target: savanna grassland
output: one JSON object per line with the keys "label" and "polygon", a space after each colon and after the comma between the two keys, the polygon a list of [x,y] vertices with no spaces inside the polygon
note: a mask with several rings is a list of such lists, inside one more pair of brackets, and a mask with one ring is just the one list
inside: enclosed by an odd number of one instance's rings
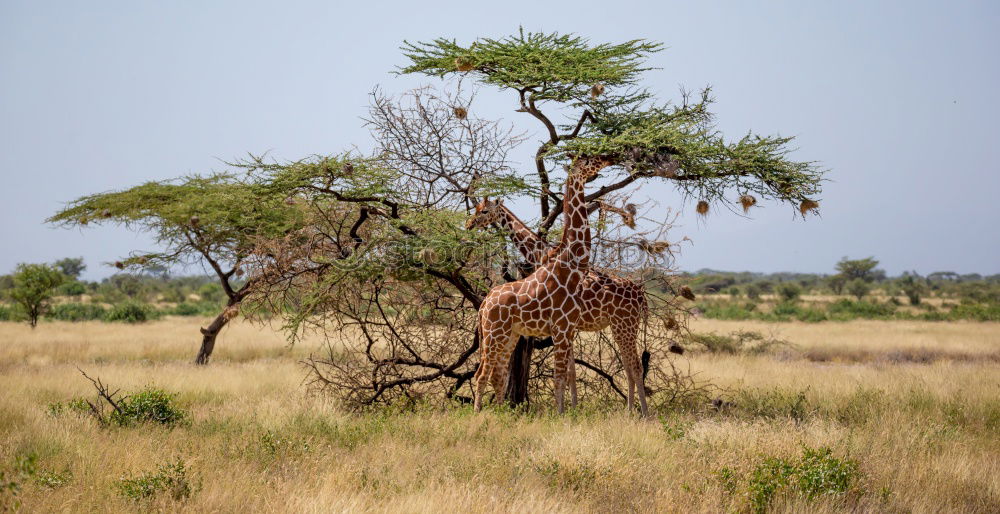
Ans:
{"label": "savanna grassland", "polygon": [[[543,398],[526,414],[495,407],[477,415],[465,406],[429,406],[351,414],[305,386],[301,359],[317,346],[310,339],[290,349],[278,331],[236,322],[223,333],[211,366],[192,366],[199,318],[169,318],[140,325],[46,322],[33,331],[24,324],[0,323],[0,467],[4,472],[3,503],[26,512],[176,510],[203,512],[283,511],[294,512],[395,511],[412,512],[575,511],[708,512],[739,511],[1000,512],[1000,323],[881,321],[770,324],[754,321],[695,321],[695,331],[722,335],[751,330],[786,342],[754,347],[693,345],[676,362],[716,388],[717,402],[641,420],[616,406],[586,405],[562,417],[552,414]],[[70,400],[82,397],[96,401],[93,387],[76,367],[129,394],[151,386],[170,393],[184,417],[170,426],[148,423],[103,426]]]}

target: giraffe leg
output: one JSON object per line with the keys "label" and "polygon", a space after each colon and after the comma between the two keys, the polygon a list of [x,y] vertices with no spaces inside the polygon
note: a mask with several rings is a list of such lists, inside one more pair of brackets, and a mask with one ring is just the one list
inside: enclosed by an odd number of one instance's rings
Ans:
{"label": "giraffe leg", "polygon": [[497,350],[498,357],[496,364],[489,378],[495,392],[495,401],[499,404],[505,400],[510,374],[509,369],[510,357],[514,350],[519,336],[514,332],[504,335],[497,335],[496,341],[503,341],[507,344]]}
{"label": "giraffe leg", "polygon": [[481,340],[480,347],[480,364],[474,376],[474,408],[477,412],[482,410],[483,397],[487,386],[490,382],[495,364],[494,360],[496,355],[495,344],[495,335],[494,331],[484,325],[486,324],[481,322],[480,327]]}
{"label": "giraffe leg", "polygon": [[557,410],[561,415],[564,411],[565,389],[566,383],[569,373],[569,364],[572,358],[572,333],[561,332],[552,334],[555,351],[554,356],[555,360],[554,365],[554,390]]}
{"label": "giraffe leg", "polygon": [[571,348],[571,352],[568,364],[568,376],[571,399],[571,406],[575,409],[578,403],[576,374],[575,371],[575,356],[572,352],[572,346]]}
{"label": "giraffe leg", "polygon": [[613,332],[629,381],[629,391],[628,406],[630,413],[634,406],[633,393],[637,391],[642,415],[647,417],[648,411],[641,365],[636,346],[639,321],[628,320],[620,325],[613,326]]}

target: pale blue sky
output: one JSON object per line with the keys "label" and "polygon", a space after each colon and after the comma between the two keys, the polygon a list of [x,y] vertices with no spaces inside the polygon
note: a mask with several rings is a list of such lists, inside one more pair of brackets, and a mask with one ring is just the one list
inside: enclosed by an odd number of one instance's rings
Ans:
{"label": "pale blue sky", "polygon": [[[104,277],[113,270],[98,265],[138,248],[152,249],[149,239],[117,229],[62,230],[43,225],[43,220],[76,196],[187,174],[222,169],[221,160],[266,151],[283,160],[368,145],[369,138],[359,119],[375,84],[392,94],[431,80],[390,74],[403,61],[398,48],[402,41],[448,36],[467,43],[477,36],[502,36],[518,29],[573,32],[598,42],[645,38],[664,42],[670,48],[654,57],[647,84],[667,99],[679,89],[714,85],[719,126],[731,138],[750,131],[798,136],[796,159],[817,160],[831,170],[822,200],[822,218],[796,219],[788,207],[757,209],[752,220],[719,211],[703,222],[666,187],[650,187],[649,194],[685,212],[672,238],[692,237],[678,263],[685,269],[829,272],[840,256],[876,256],[892,275],[904,270],[1000,273],[1000,215],[995,204],[1000,196],[1000,128],[1000,3],[994,2],[722,2],[318,2],[45,2],[0,0],[0,242],[0,274],[17,264],[81,255],[90,263],[88,278]],[[540,136],[532,121],[514,112],[511,97],[484,90],[473,108],[503,117]],[[529,145],[514,156],[523,166],[530,166]]]}

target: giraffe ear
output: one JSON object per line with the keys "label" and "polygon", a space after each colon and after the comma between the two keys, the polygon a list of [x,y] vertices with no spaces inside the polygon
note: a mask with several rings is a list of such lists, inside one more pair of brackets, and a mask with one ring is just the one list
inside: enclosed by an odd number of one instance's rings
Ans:
{"label": "giraffe ear", "polygon": [[496,201],[496,205],[498,205],[502,206],[504,202],[504,200],[502,199],[500,199]]}

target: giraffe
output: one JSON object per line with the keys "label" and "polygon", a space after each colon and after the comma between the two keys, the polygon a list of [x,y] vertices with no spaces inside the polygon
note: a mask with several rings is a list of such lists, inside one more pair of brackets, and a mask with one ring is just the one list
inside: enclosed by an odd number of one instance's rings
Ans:
{"label": "giraffe", "polygon": [[561,414],[564,410],[564,395],[569,364],[572,360],[572,342],[582,310],[580,287],[589,266],[590,242],[590,229],[584,197],[584,187],[588,179],[604,168],[613,164],[612,159],[602,156],[576,157],[570,167],[563,197],[563,232],[559,245],[547,251],[547,258],[526,278],[496,286],[490,290],[479,309],[479,328],[481,339],[481,361],[474,378],[475,397],[474,404],[476,411],[480,410],[487,383],[493,387],[497,400],[502,400],[505,393],[508,365],[518,337],[551,337],[554,344],[554,388],[557,409]]}
{"label": "giraffe", "polygon": [[[642,369],[637,350],[637,338],[640,326],[648,314],[648,306],[644,287],[628,278],[610,274],[590,268],[584,278],[581,287],[582,310],[577,327],[577,331],[598,332],[610,326],[624,365],[629,388],[627,404],[630,413],[634,407],[634,397],[637,388],[641,414],[645,417],[648,413]],[[532,267],[537,267],[548,259],[549,244],[534,232],[500,201],[485,199],[476,206],[475,213],[467,220],[466,229],[484,228],[491,225],[500,227],[508,233],[518,250]],[[569,362],[568,376],[572,405],[576,405],[575,363]]]}

